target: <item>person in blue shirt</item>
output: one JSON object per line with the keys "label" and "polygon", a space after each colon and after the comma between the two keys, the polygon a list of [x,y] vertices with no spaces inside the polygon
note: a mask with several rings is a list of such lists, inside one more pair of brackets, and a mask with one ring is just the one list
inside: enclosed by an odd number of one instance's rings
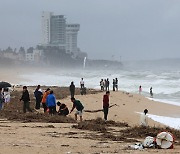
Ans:
{"label": "person in blue shirt", "polygon": [[47,106],[49,109],[49,114],[51,115],[56,114],[56,99],[52,90],[51,90],[49,95],[48,95],[46,100]]}

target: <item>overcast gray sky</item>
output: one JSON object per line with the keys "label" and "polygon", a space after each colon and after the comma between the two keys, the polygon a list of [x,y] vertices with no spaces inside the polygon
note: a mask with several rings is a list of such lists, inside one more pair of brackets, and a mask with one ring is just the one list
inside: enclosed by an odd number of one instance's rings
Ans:
{"label": "overcast gray sky", "polygon": [[81,27],[78,38],[78,45],[82,51],[87,52],[90,58],[101,59],[112,59],[114,54],[115,59],[120,59],[120,55],[123,60],[146,59],[169,58],[180,58],[180,0],[0,0],[0,48],[6,48],[9,46],[16,47],[23,46],[27,47],[32,46],[36,46],[41,41],[41,15],[42,11],[50,11],[55,13],[53,14],[62,14],[66,16],[68,23],[79,23]]}

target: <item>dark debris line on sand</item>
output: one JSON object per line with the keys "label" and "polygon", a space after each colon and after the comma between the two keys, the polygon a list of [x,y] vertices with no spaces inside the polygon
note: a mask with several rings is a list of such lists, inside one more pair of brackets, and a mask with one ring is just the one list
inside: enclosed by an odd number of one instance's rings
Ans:
{"label": "dark debris line on sand", "polygon": [[[145,137],[149,136],[156,137],[158,133],[162,132],[163,131],[167,131],[171,132],[174,136],[176,140],[176,145],[180,145],[180,131],[175,129],[172,129],[168,127],[167,128],[149,127],[138,126],[130,127],[125,123],[116,122],[112,121],[106,121],[106,122],[100,118],[96,118],[98,119],[90,120],[86,120],[82,122],[77,124],[78,125],[73,125],[73,128],[84,130],[88,130],[98,132],[95,134],[90,135],[92,136],[87,136],[87,138],[97,140],[109,140],[114,141],[133,142],[137,142],[139,138],[140,139],[145,139]],[[117,131],[112,129],[115,127],[119,128],[121,129]]]}

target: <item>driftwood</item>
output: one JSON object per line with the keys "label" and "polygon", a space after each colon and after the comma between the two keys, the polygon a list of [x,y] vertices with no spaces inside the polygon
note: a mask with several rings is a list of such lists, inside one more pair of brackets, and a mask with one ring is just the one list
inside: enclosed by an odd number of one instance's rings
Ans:
{"label": "driftwood", "polygon": [[[96,110],[84,110],[84,112],[88,112],[92,113],[101,112],[103,111],[103,109],[100,109]],[[116,104],[112,104],[114,105],[110,105],[109,108],[110,108],[114,106],[119,106]]]}

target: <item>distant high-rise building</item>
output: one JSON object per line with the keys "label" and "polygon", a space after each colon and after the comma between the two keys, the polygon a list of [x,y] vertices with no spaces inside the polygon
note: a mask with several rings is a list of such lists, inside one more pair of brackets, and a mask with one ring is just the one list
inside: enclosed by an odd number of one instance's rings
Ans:
{"label": "distant high-rise building", "polygon": [[50,22],[51,16],[54,14],[51,12],[43,12],[42,15],[42,42],[40,43],[45,44],[49,44],[50,42]]}
{"label": "distant high-rise building", "polygon": [[80,24],[66,24],[66,17],[65,19],[64,15],[55,15],[51,12],[43,12],[42,15],[42,43],[40,43],[44,46],[55,46],[60,48],[68,53],[73,53],[73,56],[76,57],[81,52],[77,45],[77,40],[78,32],[80,28]]}
{"label": "distant high-rise building", "polygon": [[80,25],[78,24],[66,24],[66,50],[67,52],[77,54],[78,50],[77,43],[77,38],[78,32],[80,28]]}
{"label": "distant high-rise building", "polygon": [[63,15],[53,15],[53,13],[51,12],[43,12],[42,15],[42,44],[45,45],[63,46],[65,47],[66,45],[66,20]]}

